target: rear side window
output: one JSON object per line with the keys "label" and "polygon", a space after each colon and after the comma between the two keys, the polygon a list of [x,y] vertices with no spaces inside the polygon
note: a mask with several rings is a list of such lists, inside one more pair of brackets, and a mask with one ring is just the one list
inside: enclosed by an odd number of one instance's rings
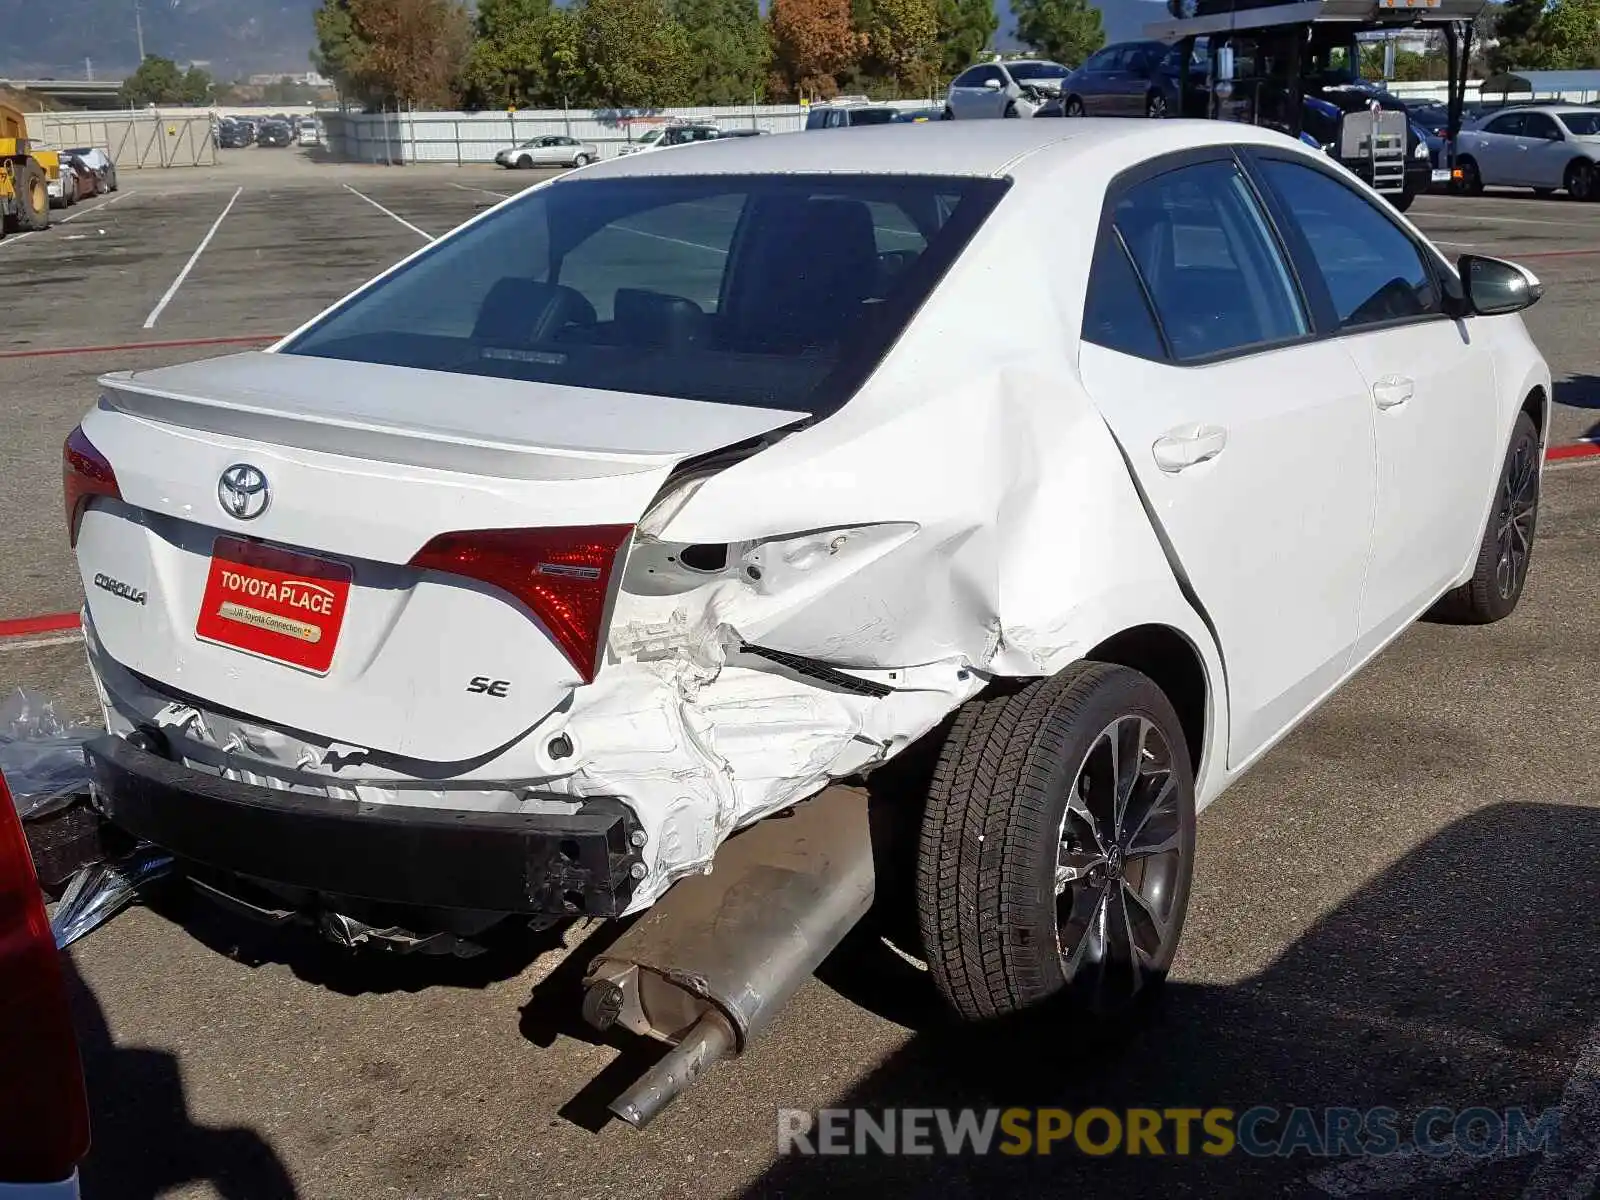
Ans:
{"label": "rear side window", "polygon": [[1283,342],[1306,334],[1310,326],[1287,264],[1248,183],[1232,159],[1185,166],[1131,186],[1116,200],[1112,219],[1129,251],[1175,357],[1180,360],[1203,359]]}
{"label": "rear side window", "polygon": [[1433,277],[1415,243],[1370,200],[1312,167],[1268,158],[1260,162],[1262,174],[1305,239],[1332,300],[1340,328],[1347,329],[1428,315],[1438,310],[1439,300]]}
{"label": "rear side window", "polygon": [[849,118],[850,124],[854,126],[862,126],[877,125],[893,123],[896,117],[896,110],[889,108],[869,108],[850,111]]}
{"label": "rear side window", "polygon": [[1082,337],[1087,341],[1124,353],[1148,359],[1164,359],[1166,350],[1155,319],[1121,238],[1114,228],[1104,230],[1098,243],[1089,279]]}
{"label": "rear side window", "polygon": [[892,344],[1008,187],[1004,180],[926,176],[816,175],[577,178],[537,189],[427,250],[398,272],[346,302],[291,342],[283,352],[589,388],[825,413],[842,404]]}

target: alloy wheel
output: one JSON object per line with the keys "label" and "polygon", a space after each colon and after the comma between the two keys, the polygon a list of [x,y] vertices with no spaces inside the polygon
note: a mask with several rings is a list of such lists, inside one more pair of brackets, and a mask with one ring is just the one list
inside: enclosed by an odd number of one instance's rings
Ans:
{"label": "alloy wheel", "polygon": [[1497,557],[1495,575],[1496,589],[1503,600],[1518,595],[1525,579],[1532,547],[1537,508],[1539,479],[1535,444],[1524,438],[1515,448],[1506,467],[1496,514]]}
{"label": "alloy wheel", "polygon": [[1176,907],[1184,867],[1181,804],[1171,750],[1161,730],[1147,718],[1132,713],[1119,717],[1098,734],[1077,770],[1061,826],[1055,877],[1058,951],[1068,986],[1092,1007],[1105,1010],[1119,1007],[1164,972],[1181,914]]}
{"label": "alloy wheel", "polygon": [[1084,115],[1084,109],[1081,101],[1077,97],[1073,97],[1068,100],[1065,111],[1068,117],[1080,117]]}
{"label": "alloy wheel", "polygon": [[1147,105],[1147,117],[1154,119],[1161,119],[1167,117],[1167,104],[1164,96],[1157,92],[1149,98]]}

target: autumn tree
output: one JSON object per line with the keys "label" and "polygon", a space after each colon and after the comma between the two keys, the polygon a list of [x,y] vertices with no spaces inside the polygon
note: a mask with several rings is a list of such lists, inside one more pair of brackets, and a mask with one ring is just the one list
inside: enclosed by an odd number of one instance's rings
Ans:
{"label": "autumn tree", "polygon": [[873,56],[882,63],[888,75],[901,87],[922,90],[930,86],[935,67],[937,40],[939,30],[935,0],[874,0],[872,22],[868,32],[868,46]]}
{"label": "autumn tree", "polygon": [[1078,66],[1105,42],[1100,11],[1083,0],[1014,0],[1013,11],[1017,19],[1018,38],[1042,56],[1069,66]]}
{"label": "autumn tree", "polygon": [[586,0],[575,12],[586,90],[591,98],[609,107],[658,107],[683,102],[689,91],[693,68],[687,33],[666,7],[665,0]]}
{"label": "autumn tree", "polygon": [[686,33],[692,64],[690,87],[691,98],[695,104],[720,105],[747,103],[765,91],[771,58],[771,48],[767,29],[761,18],[757,0],[672,0],[672,13]]}
{"label": "autumn tree", "polygon": [[999,21],[993,0],[937,0],[938,33],[937,40],[940,55],[939,70],[943,77],[952,78],[973,64],[988,46],[998,28]]}
{"label": "autumn tree", "polygon": [[471,22],[465,8],[454,0],[348,0],[350,18],[363,47],[354,72],[369,101],[447,108],[454,106],[472,40]]}
{"label": "autumn tree", "polygon": [[772,0],[769,17],[774,49],[774,89],[788,95],[808,95],[832,96],[838,92],[837,78],[858,63],[864,47],[863,37],[852,25],[851,0]]}

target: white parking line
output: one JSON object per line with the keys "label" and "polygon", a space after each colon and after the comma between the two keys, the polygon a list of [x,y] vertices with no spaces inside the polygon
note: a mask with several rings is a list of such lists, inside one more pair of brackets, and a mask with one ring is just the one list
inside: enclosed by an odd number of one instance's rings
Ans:
{"label": "white parking line", "polygon": [[74,643],[83,640],[81,631],[9,639],[0,639],[0,653],[27,650]]}
{"label": "white parking line", "polygon": [[412,231],[430,242],[436,240],[433,236],[406,220],[371,198],[347,184],[342,185],[350,192]]}
{"label": "white parking line", "polygon": [[1423,217],[1448,217],[1461,221],[1476,221],[1482,223],[1498,224],[1502,223],[1571,228],[1597,229],[1596,223],[1582,220],[1562,221],[1500,216],[1496,214],[1486,214],[1475,217],[1465,213],[1454,211],[1448,213],[1436,210],[1418,214]]}
{"label": "white parking line", "polygon": [[645,237],[711,252],[723,256],[727,256],[728,250],[706,244],[654,233],[618,223],[614,228]]}
{"label": "white parking line", "polygon": [[451,186],[464,191],[480,193],[504,199],[511,198],[518,193],[505,193],[494,191],[489,189],[459,184],[451,181]]}
{"label": "white parking line", "polygon": [[235,192],[219,216],[210,228],[175,280],[150,313],[143,327],[149,329],[155,326],[161,314],[176,294],[230,212],[243,190],[241,185]]}

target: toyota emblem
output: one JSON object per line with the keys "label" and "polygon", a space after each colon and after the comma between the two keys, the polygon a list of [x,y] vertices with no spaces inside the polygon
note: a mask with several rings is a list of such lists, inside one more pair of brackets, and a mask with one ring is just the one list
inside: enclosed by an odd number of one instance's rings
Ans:
{"label": "toyota emblem", "polygon": [[267,478],[259,468],[249,464],[239,463],[227,467],[220,476],[217,492],[219,504],[226,513],[239,520],[252,520],[263,514],[269,506],[270,494]]}

